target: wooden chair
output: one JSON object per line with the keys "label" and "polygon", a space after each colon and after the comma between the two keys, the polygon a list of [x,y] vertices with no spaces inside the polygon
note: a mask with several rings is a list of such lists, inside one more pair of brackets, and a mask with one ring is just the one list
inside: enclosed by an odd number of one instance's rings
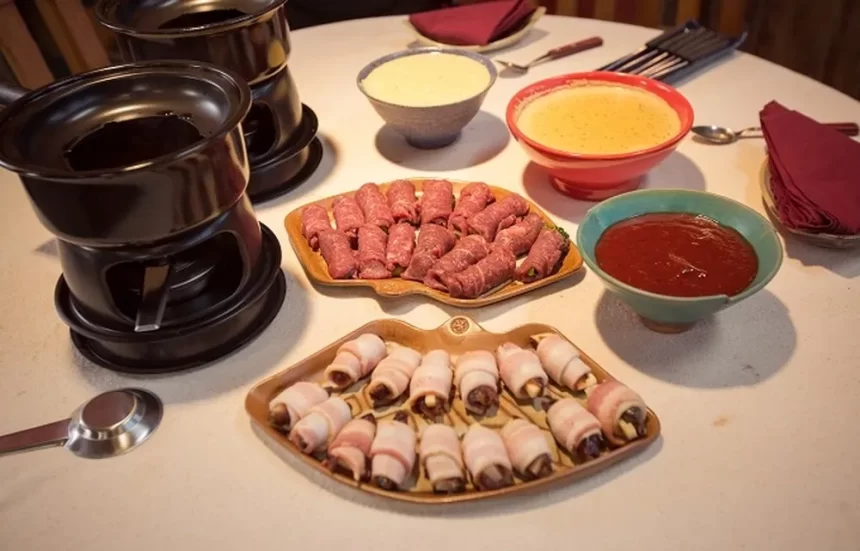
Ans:
{"label": "wooden chair", "polygon": [[77,73],[109,65],[108,55],[97,31],[96,26],[89,13],[84,7],[81,0],[35,0],[36,5],[49,31],[57,45],[71,73]]}
{"label": "wooden chair", "polygon": [[27,88],[37,88],[52,82],[54,78],[38,46],[13,0],[0,0],[0,53],[7,62],[19,84]]}

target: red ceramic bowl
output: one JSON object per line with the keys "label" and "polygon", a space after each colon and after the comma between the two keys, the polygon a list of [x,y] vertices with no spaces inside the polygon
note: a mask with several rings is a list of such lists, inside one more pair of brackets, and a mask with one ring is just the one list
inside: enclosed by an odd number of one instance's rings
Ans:
{"label": "red ceramic bowl", "polygon": [[[534,162],[547,169],[553,179],[553,183],[558,190],[577,199],[600,200],[637,188],[647,172],[666,158],[690,130],[694,117],[693,109],[688,100],[675,89],[658,81],[639,76],[608,72],[585,72],[558,76],[537,82],[519,91],[508,104],[506,115],[507,125],[515,138]],[[665,142],[651,148],[627,153],[594,155],[573,153],[550,148],[538,143],[524,135],[517,126],[517,119],[522,106],[539,96],[575,81],[618,83],[646,90],[664,99],[679,116],[681,129],[678,134]]]}

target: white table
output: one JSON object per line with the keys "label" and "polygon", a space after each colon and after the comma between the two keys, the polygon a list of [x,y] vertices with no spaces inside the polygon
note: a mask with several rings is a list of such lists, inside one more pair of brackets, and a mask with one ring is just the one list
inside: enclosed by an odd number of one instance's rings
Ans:
{"label": "white table", "polygon": [[[157,392],[166,402],[165,420],[150,441],[129,455],[102,461],[83,460],[60,448],[0,458],[0,547],[4,550],[195,550],[410,549],[414,551],[545,549],[586,546],[591,549],[848,550],[860,549],[860,433],[856,419],[860,397],[860,257],[791,244],[782,270],[764,291],[683,335],[669,336],[647,332],[630,312],[603,293],[601,283],[591,274],[495,306],[463,312],[420,299],[380,301],[368,292],[325,290],[311,286],[290,248],[281,222],[288,211],[308,201],[351,189],[362,184],[418,174],[477,179],[524,192],[571,232],[590,205],[557,195],[509,137],[501,118],[515,90],[552,74],[592,69],[640,46],[657,31],[598,21],[547,16],[525,42],[504,53],[503,59],[525,61],[559,44],[597,34],[605,38],[605,47],[535,68],[527,76],[499,80],[488,96],[482,111],[455,146],[435,152],[417,152],[386,132],[377,136],[381,122],[355,86],[355,75],[366,62],[407,45],[411,37],[398,18],[345,23],[295,32],[292,68],[304,101],[316,111],[327,146],[323,166],[308,184],[259,210],[259,216],[281,239],[289,289],[284,309],[268,330],[241,353],[198,372],[150,379],[130,379],[86,363],[75,356],[65,327],[55,313],[52,294],[61,267],[50,251],[50,234],[38,223],[15,176],[0,172],[0,290],[0,434],[58,419],[102,390],[136,384]],[[294,468],[260,441],[242,407],[245,394],[255,382],[288,366],[369,320],[395,315],[424,328],[436,327],[454,313],[467,313],[491,330],[502,331],[531,320],[558,327],[613,373],[639,391],[663,420],[664,437],[644,454],[589,480],[536,496],[444,509],[420,510],[368,500]],[[757,111],[772,98],[824,121],[860,120],[860,103],[811,80],[751,56],[741,55],[680,86],[695,107],[697,121],[740,127],[757,124]],[[648,186],[699,188],[738,199],[762,210],[756,179],[764,158],[763,141],[746,141],[728,147],[705,146],[686,139],[675,154],[651,174]]]}

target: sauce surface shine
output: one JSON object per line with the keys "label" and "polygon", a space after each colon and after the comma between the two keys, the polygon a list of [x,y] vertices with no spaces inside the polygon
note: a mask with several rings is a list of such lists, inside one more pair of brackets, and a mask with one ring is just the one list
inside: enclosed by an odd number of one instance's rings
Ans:
{"label": "sauce surface shine", "polygon": [[696,297],[716,295],[734,296],[746,289],[754,280],[758,271],[758,259],[754,249],[740,233],[703,216],[684,213],[653,213],[633,217],[610,226],[599,239],[595,249],[596,260],[601,269],[617,279],[639,289],[665,295],[680,297]]}
{"label": "sauce surface shine", "polygon": [[425,107],[451,104],[468,99],[481,93],[490,85],[491,78],[490,73],[482,63],[461,55],[434,52],[404,56],[387,62],[373,69],[361,83],[366,93],[377,100],[397,105],[411,107]]}
{"label": "sauce surface shine", "polygon": [[645,90],[625,85],[581,82],[551,91],[530,101],[522,107],[517,119],[518,128],[531,139],[547,147],[566,152],[590,155],[621,154],[643,150],[662,144],[677,135],[681,129],[680,119],[674,109],[662,98]]}

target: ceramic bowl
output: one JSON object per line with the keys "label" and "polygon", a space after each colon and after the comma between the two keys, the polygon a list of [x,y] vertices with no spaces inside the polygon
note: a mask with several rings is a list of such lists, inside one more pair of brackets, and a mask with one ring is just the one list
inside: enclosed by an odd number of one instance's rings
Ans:
{"label": "ceramic bowl", "polygon": [[[490,59],[477,53],[451,48],[440,48],[433,47],[409,49],[386,55],[371,62],[360,71],[357,80],[358,86],[384,121],[404,137],[410,145],[423,149],[432,149],[444,147],[456,141],[462,130],[477,114],[488,91],[497,80],[497,72]],[[422,107],[405,106],[379,100],[369,95],[364,88],[363,82],[372,71],[384,63],[404,57],[430,53],[445,53],[471,58],[485,66],[490,75],[489,84],[481,93],[454,103]]]}
{"label": "ceramic bowl", "polygon": [[[639,187],[644,175],[672,153],[691,128],[694,118],[693,108],[684,96],[675,89],[658,81],[634,75],[598,71],[563,75],[543,80],[528,86],[514,95],[507,107],[506,122],[512,134],[533,161],[546,169],[552,177],[554,186],[560,191],[577,199],[602,200]],[[523,134],[516,125],[521,109],[534,98],[578,81],[603,82],[609,84],[621,84],[643,89],[664,99],[676,112],[680,120],[680,132],[668,140],[649,149],[619,154],[581,154],[553,149],[540,144]]]}
{"label": "ceramic bowl", "polygon": [[[656,189],[635,191],[605,201],[589,210],[578,229],[577,242],[585,263],[602,281],[606,288],[638,314],[649,328],[662,332],[680,332],[690,328],[698,321],[745,299],[760,291],[778,272],[783,260],[783,248],[775,230],[765,217],[743,204],[719,195],[697,191]],[[635,216],[658,212],[677,212],[701,214],[738,231],[754,247],[759,263],[758,272],[752,284],[740,294],[731,297],[723,295],[690,298],[667,296],[642,290],[622,282],[603,271],[596,262],[595,247],[604,231],[613,224]]]}

